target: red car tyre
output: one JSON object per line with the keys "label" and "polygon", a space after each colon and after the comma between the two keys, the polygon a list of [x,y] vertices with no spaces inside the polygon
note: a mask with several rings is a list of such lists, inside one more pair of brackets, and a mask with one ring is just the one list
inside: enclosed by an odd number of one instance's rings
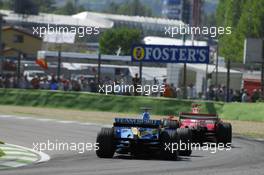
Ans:
{"label": "red car tyre", "polygon": [[222,123],[218,124],[218,125],[216,133],[216,137],[217,143],[221,143],[225,145],[228,143],[231,143],[232,141],[232,125],[229,123]]}

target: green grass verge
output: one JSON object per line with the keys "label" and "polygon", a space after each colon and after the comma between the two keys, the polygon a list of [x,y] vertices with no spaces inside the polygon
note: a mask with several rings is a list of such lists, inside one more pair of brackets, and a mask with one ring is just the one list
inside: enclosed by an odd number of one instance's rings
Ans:
{"label": "green grass verge", "polygon": [[256,121],[260,121],[264,122],[264,103],[229,103],[224,105],[222,110],[221,117],[232,120],[242,120],[247,121],[245,120]]}
{"label": "green grass verge", "polygon": [[5,154],[0,148],[0,157],[4,156]]}
{"label": "green grass verge", "polygon": [[[87,110],[104,111],[115,112],[132,113],[136,113],[140,112],[140,107],[145,106],[153,108],[152,113],[158,115],[166,115],[175,114],[181,111],[190,111],[191,104],[194,102],[190,101],[185,101],[173,99],[163,98],[142,97],[126,96],[120,96],[97,94],[88,93],[68,92],[58,92],[35,90],[29,90],[7,89],[0,89],[0,105],[8,105],[31,106],[42,107],[63,108],[72,109]],[[215,113],[221,109],[223,104],[222,103],[204,102],[199,102],[203,104],[203,111],[206,112]]]}
{"label": "green grass verge", "polygon": [[213,102],[197,101],[183,100],[164,98],[141,97],[127,96],[119,96],[87,93],[54,91],[31,90],[11,89],[0,89],[0,105],[10,105],[43,107],[75,109],[80,110],[106,111],[110,112],[133,113],[139,113],[142,106],[150,107],[153,109],[150,113],[157,115],[172,115],[184,111],[190,111],[191,105],[193,103],[197,103],[202,104],[202,113],[217,113],[225,119],[236,120],[264,121],[264,103],[249,104],[247,103],[229,103]]}

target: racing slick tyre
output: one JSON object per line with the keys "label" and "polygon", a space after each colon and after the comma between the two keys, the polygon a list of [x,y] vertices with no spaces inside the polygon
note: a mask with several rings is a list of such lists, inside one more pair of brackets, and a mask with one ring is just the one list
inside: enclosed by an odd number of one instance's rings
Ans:
{"label": "racing slick tyre", "polygon": [[231,143],[232,141],[232,125],[229,123],[222,123],[218,125],[216,136],[217,143],[220,144],[220,143],[225,145],[226,147],[227,143]]}
{"label": "racing slick tyre", "polygon": [[225,139],[226,143],[231,143],[232,141],[232,125],[229,123],[225,123],[223,124],[226,130],[226,141]]}
{"label": "racing slick tyre", "polygon": [[98,133],[96,142],[98,143],[99,148],[100,149],[96,150],[96,155],[100,158],[112,158],[115,152],[114,136],[114,132],[113,128],[102,128],[100,132]]}
{"label": "racing slick tyre", "polygon": [[177,131],[181,144],[182,142],[183,144],[179,149],[179,155],[184,156],[190,156],[192,153],[191,142],[192,144],[192,133],[190,129],[188,128],[178,128]]}
{"label": "racing slick tyre", "polygon": [[163,122],[163,127],[166,128],[171,129],[175,129],[179,128],[179,122],[175,120],[164,119]]}
{"label": "racing slick tyre", "polygon": [[160,150],[160,154],[162,159],[167,160],[176,160],[178,156],[178,148],[179,138],[177,132],[174,130],[163,130],[165,131],[161,131],[160,136],[160,146],[161,144]]}

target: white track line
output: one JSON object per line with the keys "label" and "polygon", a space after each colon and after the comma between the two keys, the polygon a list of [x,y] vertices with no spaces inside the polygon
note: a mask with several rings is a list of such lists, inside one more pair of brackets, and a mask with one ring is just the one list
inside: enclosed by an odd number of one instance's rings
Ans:
{"label": "white track line", "polygon": [[17,155],[18,156],[8,155],[4,157],[6,158],[4,159],[9,160],[23,160],[27,161],[34,162],[38,160],[38,159],[37,155],[36,157],[25,157]]}
{"label": "white track line", "polygon": [[15,168],[29,165],[30,164],[36,163],[47,162],[49,159],[50,161],[50,156],[42,152],[39,152],[32,149],[17,145],[11,144],[3,144],[5,145],[0,145],[0,147],[3,151],[6,154],[0,158],[0,169],[4,169]]}
{"label": "white track line", "polygon": [[9,144],[5,144],[8,145],[12,146],[26,150],[30,152],[32,152],[38,155],[39,156],[39,160],[35,163],[48,162],[46,161],[50,160],[50,156],[47,154],[43,152],[39,152],[32,149],[17,145]]}
{"label": "white track line", "polygon": [[111,127],[112,125],[101,124],[97,123],[82,122],[67,120],[59,120],[55,119],[41,118],[28,117],[24,117],[9,115],[0,115],[0,118],[12,118],[24,120],[32,120],[44,122],[54,122],[64,124],[75,124],[88,126],[92,126],[107,127]]}
{"label": "white track line", "polygon": [[8,162],[1,163],[2,166],[5,166],[10,168],[13,167],[13,168],[25,166],[28,164],[24,163],[10,162],[12,161]]}
{"label": "white track line", "polygon": [[12,152],[10,151],[5,151],[5,150],[1,148],[6,154],[11,156],[16,155],[25,156],[29,156],[34,157],[32,156],[36,157],[39,156],[30,152],[21,152],[15,151],[17,152],[13,151]]}

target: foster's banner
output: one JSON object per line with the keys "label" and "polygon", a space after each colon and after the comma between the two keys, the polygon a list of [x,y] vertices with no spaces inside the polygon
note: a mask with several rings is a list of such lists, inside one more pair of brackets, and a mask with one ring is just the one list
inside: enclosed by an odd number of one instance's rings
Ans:
{"label": "foster's banner", "polygon": [[174,63],[193,63],[208,64],[209,62],[209,46],[176,46],[156,45],[134,45],[132,48],[132,61],[153,62]]}

